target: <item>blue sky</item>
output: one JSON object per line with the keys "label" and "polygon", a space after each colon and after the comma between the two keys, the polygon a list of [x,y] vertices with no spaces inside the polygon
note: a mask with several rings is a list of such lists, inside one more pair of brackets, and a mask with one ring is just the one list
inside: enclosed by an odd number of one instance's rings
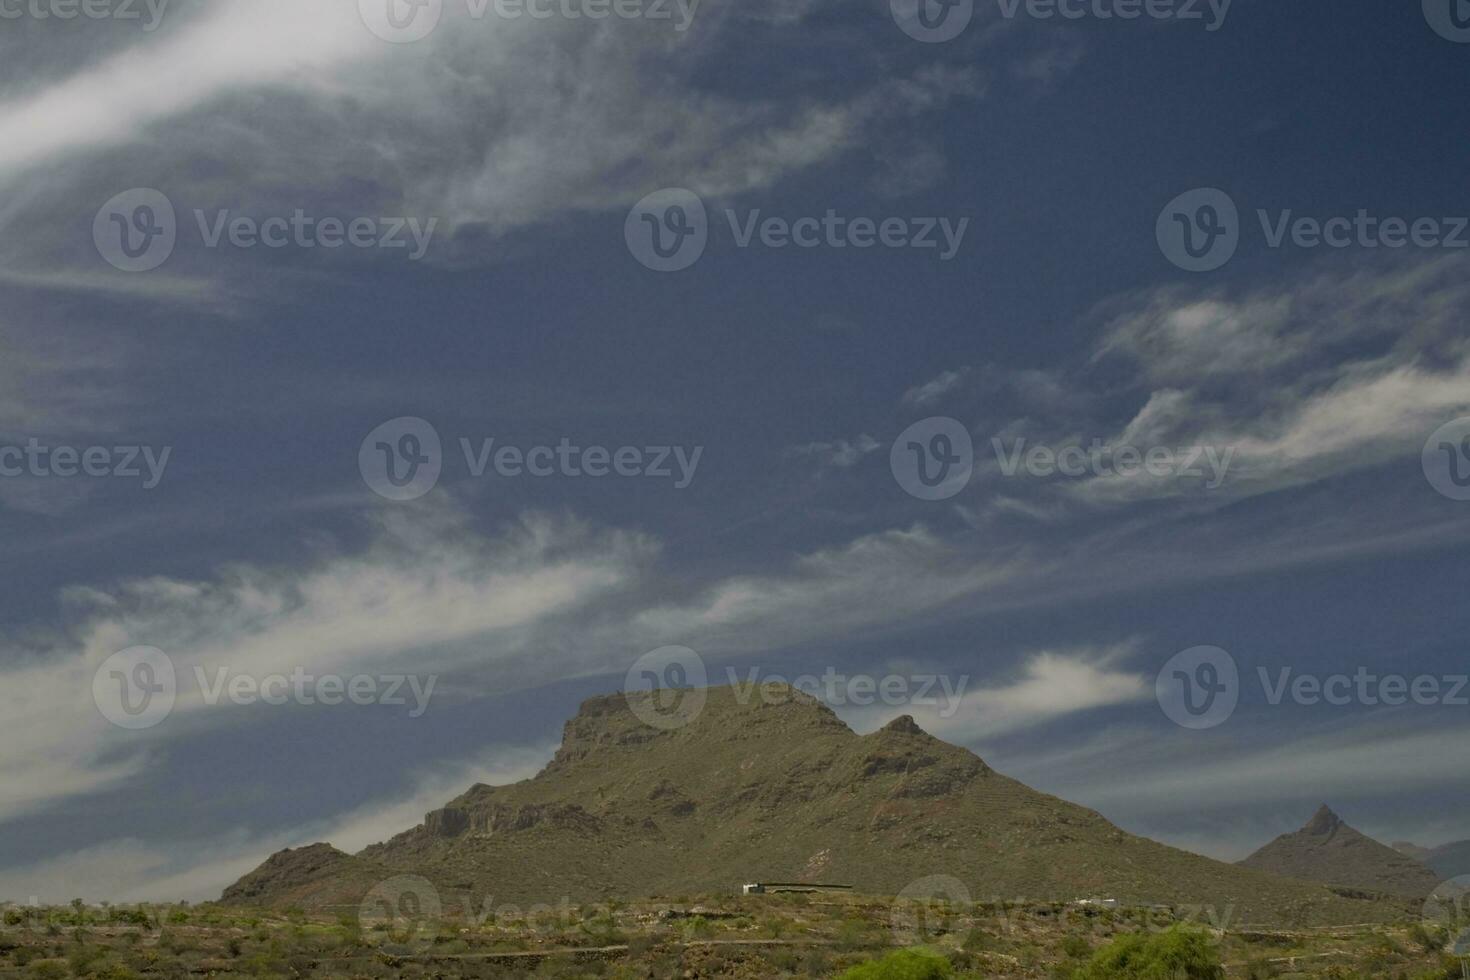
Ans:
{"label": "blue sky", "polygon": [[[1094,807],[1129,830],[1231,860],[1300,823],[1324,800],[1366,833],[1430,844],[1469,837],[1465,705],[1272,702],[1259,675],[1465,675],[1470,506],[1425,473],[1425,440],[1470,412],[1467,256],[1464,87],[1470,52],[1434,4],[1239,2],[1198,19],[1097,17],[1120,6],[1100,0],[1069,20],[981,0],[952,38],[926,43],[904,4],[723,0],[605,19],[515,16],[444,0],[435,30],[408,44],[380,38],[383,0],[174,0],[161,8],[98,2],[99,16],[62,20],[30,2],[0,4],[0,290],[0,446],[134,447],[168,455],[157,480],[25,472],[0,477],[4,636],[0,667],[12,708],[0,718],[0,898],[208,898],[274,849],[324,838],[354,850],[404,828],[473,781],[521,778],[545,762],[580,699],[620,688],[639,657],[670,644],[696,650],[708,674],[938,675],[965,686],[946,718],[920,704],[838,709],[861,732],[903,712],[1031,785]],[[292,671],[437,679],[425,712],[388,704],[205,704],[192,689],[194,666],[257,678]],[[688,477],[472,474],[459,440],[505,446],[700,451]],[[1017,441],[1056,449],[1098,442],[1230,459],[1224,477],[1006,474]],[[1204,645],[1229,651],[1241,677],[1235,714],[1207,730],[1176,726],[1159,706],[1154,680],[1176,654]],[[185,678],[173,713],[144,730],[109,723],[92,683],[111,655],[140,646],[163,650]],[[439,480],[413,501],[375,494],[358,460],[367,435],[399,418],[423,418],[442,441]],[[907,493],[889,455],[902,432],[930,418],[952,419],[974,445],[970,479],[938,501]],[[653,271],[629,245],[648,194],[684,188],[708,215],[705,250],[687,269]],[[739,241],[739,229],[828,217],[962,232],[954,249]],[[1222,191],[1236,209],[1233,256],[1211,271],[1186,271],[1156,228],[1199,219],[1200,188]],[[372,246],[208,244],[218,222],[288,220],[368,220]],[[172,250],[156,269],[124,272],[107,234],[139,217],[137,188],[157,190],[174,210]],[[1270,235],[1283,222],[1357,217],[1425,228],[1401,248],[1352,232],[1340,248]],[[409,218],[427,237],[421,257],[377,242]]]}

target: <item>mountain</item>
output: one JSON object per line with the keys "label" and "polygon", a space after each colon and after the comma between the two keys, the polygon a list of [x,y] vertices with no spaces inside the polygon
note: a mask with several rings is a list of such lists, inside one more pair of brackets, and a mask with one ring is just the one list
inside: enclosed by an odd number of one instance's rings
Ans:
{"label": "mountain", "polygon": [[1392,849],[1405,856],[1422,863],[1433,850],[1410,842],[1402,841],[1396,841],[1390,844]]}
{"label": "mountain", "polygon": [[1439,877],[1422,863],[1366,836],[1346,824],[1324,804],[1300,830],[1280,836],[1241,862],[1242,866],[1285,876],[1320,882],[1340,887],[1412,897],[1425,897],[1438,885]]}
{"label": "mountain", "polygon": [[1400,853],[1413,858],[1428,866],[1441,880],[1470,875],[1470,839],[1451,843],[1432,848],[1427,848],[1407,842],[1395,842],[1392,847]]}
{"label": "mountain", "polygon": [[682,696],[687,723],[675,728],[650,727],[638,717],[672,692],[604,696],[587,701],[565,726],[561,747],[547,767],[532,779],[505,786],[476,785],[405,832],[352,856],[323,844],[281,852],[225,891],[225,902],[271,906],[350,906],[384,878],[411,873],[431,880],[448,908],[462,902],[594,902],[602,899],[732,893],[745,881],[801,881],[850,884],[861,892],[892,896],[926,875],[959,878],[975,900],[1065,900],[1104,895],[1126,903],[1206,906],[1235,922],[1360,922],[1394,917],[1404,910],[1378,898],[1338,895],[1328,888],[1221,863],[1126,833],[1095,812],[1029,788],[997,772],[970,751],[937,740],[906,716],[860,737],[819,702],[794,690],[722,688]]}

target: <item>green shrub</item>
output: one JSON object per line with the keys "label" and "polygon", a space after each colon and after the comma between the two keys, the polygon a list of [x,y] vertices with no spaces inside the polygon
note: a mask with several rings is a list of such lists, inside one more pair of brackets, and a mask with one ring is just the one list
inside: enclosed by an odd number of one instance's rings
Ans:
{"label": "green shrub", "polygon": [[953,975],[950,963],[945,957],[925,951],[908,949],[895,951],[878,960],[854,967],[840,975],[839,980],[949,980]]}
{"label": "green shrub", "polygon": [[1063,953],[1070,958],[1078,959],[1088,956],[1092,951],[1091,946],[1084,937],[1073,934],[1067,936],[1062,940],[1061,947]]}
{"label": "green shrub", "polygon": [[1119,937],[1095,953],[1088,964],[1074,972],[1074,980],[1224,980],[1225,974],[1215,945],[1205,933],[1176,926],[1162,933],[1147,935],[1136,933]]}

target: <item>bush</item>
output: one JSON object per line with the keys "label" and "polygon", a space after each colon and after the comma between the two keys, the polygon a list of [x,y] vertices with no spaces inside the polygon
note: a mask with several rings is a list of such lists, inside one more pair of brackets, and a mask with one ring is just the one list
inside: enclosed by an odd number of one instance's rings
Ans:
{"label": "bush", "polygon": [[917,950],[900,950],[889,954],[881,959],[854,967],[840,975],[839,980],[948,980],[954,976],[948,959],[933,953]]}
{"label": "bush", "polygon": [[1061,944],[1062,953],[1071,958],[1079,959],[1089,955],[1092,951],[1090,943],[1083,937],[1076,935],[1066,935]]}
{"label": "bush", "polygon": [[1224,980],[1225,974],[1215,945],[1204,933],[1175,926],[1166,932],[1147,936],[1136,933],[1120,937],[1098,951],[1087,964],[1074,973],[1074,980]]}

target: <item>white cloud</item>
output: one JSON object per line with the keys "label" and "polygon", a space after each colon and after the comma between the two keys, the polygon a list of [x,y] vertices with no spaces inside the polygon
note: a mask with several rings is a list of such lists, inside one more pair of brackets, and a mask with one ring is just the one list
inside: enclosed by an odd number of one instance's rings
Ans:
{"label": "white cloud", "polygon": [[[908,77],[880,77],[855,90],[819,97],[776,90],[752,99],[707,82],[707,65],[737,48],[751,21],[779,14],[780,4],[700,8],[698,30],[677,33],[658,23],[470,16],[464,5],[448,4],[439,30],[417,44],[385,44],[365,30],[352,0],[220,0],[171,12],[165,30],[80,58],[71,33],[40,32],[36,42],[53,47],[46,68],[0,110],[0,181],[9,191],[0,216],[34,231],[0,256],[0,279],[57,289],[109,289],[213,306],[230,290],[218,281],[245,264],[199,263],[189,240],[193,208],[284,214],[297,207],[343,215],[400,214],[439,219],[431,260],[482,264],[498,255],[483,239],[574,215],[622,209],[659,186],[686,186],[715,202],[773,186],[786,177],[868,149],[874,137],[954,100],[980,97],[976,71],[930,65]],[[163,277],[100,275],[89,243],[75,235],[104,200],[132,185],[158,187],[180,213],[181,240]],[[256,291],[253,279],[235,274],[240,291]],[[455,230],[473,226],[467,239],[456,245]],[[313,263],[333,259],[317,249]]]}
{"label": "white cloud", "polygon": [[[529,639],[537,628],[633,582],[649,553],[647,541],[624,534],[596,535],[571,523],[532,519],[495,540],[467,536],[456,513],[425,510],[412,515],[395,512],[382,520],[378,538],[365,553],[291,571],[236,566],[213,581],[134,580],[107,591],[75,590],[68,597],[77,628],[45,654],[6,649],[0,683],[21,695],[0,720],[0,822],[64,798],[108,788],[137,773],[171,738],[239,718],[226,697],[209,707],[194,680],[194,668],[259,677],[303,669],[314,675],[399,672],[420,677],[452,667],[526,658]],[[130,733],[107,724],[92,699],[92,676],[110,654],[136,646],[157,646],[175,661],[180,690],[173,712],[154,728]]]}
{"label": "white cloud", "polygon": [[840,439],[829,442],[816,442],[790,447],[786,451],[786,455],[794,457],[808,457],[817,459],[826,465],[838,468],[851,468],[861,461],[864,457],[881,448],[881,444],[869,434],[862,434],[852,440]]}
{"label": "white cloud", "polygon": [[[927,732],[947,741],[972,747],[981,741],[1098,708],[1135,703],[1152,698],[1152,686],[1143,676],[1117,666],[1133,652],[1131,645],[1113,647],[1034,652],[1028,655],[1013,678],[986,688],[972,688],[964,677],[966,689],[957,703],[888,707],[856,712],[864,727],[875,728],[898,715],[911,714]],[[951,687],[958,687],[962,682],[950,668]]]}
{"label": "white cloud", "polygon": [[932,613],[963,597],[974,599],[989,588],[1010,582],[1033,567],[1014,556],[995,555],[982,559],[950,545],[924,527],[868,534],[845,545],[799,556],[789,572],[728,578],[687,601],[643,610],[630,620],[636,635],[661,643],[694,643],[700,649],[726,653],[777,648],[810,639],[839,637],[859,628],[889,625]]}
{"label": "white cloud", "polygon": [[912,388],[905,392],[902,399],[905,404],[920,407],[926,407],[936,403],[966,380],[970,372],[969,366],[956,370],[945,371],[935,378],[921,385]]}
{"label": "white cloud", "polygon": [[326,2],[304,4],[289,0],[221,0],[208,15],[167,36],[143,35],[134,45],[60,82],[53,83],[0,109],[0,173],[33,166],[79,150],[134,140],[158,123],[239,88],[285,82],[295,84],[319,80],[317,73],[378,50],[362,27],[351,4]]}
{"label": "white cloud", "polygon": [[491,747],[466,760],[432,765],[405,793],[388,796],[326,820],[268,835],[259,835],[243,827],[205,837],[172,839],[165,844],[128,838],[107,841],[70,854],[0,871],[0,897],[21,901],[35,895],[42,903],[63,903],[77,896],[89,901],[200,901],[216,899],[224,888],[259,865],[271,852],[323,841],[351,854],[419,824],[426,812],[438,808],[476,783],[500,785],[530,778],[549,761],[555,746],[535,748]]}
{"label": "white cloud", "polygon": [[[1470,412],[1470,351],[1460,326],[1470,309],[1470,286],[1465,285],[1466,260],[1454,259],[1320,276],[1300,284],[1255,292],[1235,301],[1218,294],[1204,300],[1173,288],[1151,295],[1140,309],[1116,317],[1101,356],[1122,354],[1136,362],[1146,381],[1160,383],[1111,444],[1176,449],[1207,447],[1232,454],[1226,486],[1210,493],[1225,501],[1293,487],[1402,459],[1417,457],[1428,434],[1443,423]],[[1198,482],[1151,475],[1140,468],[1128,476],[1110,472],[1067,487],[1068,494],[1099,505],[1198,493]],[[1263,379],[1260,385],[1221,385],[1220,378],[1248,371]]]}

